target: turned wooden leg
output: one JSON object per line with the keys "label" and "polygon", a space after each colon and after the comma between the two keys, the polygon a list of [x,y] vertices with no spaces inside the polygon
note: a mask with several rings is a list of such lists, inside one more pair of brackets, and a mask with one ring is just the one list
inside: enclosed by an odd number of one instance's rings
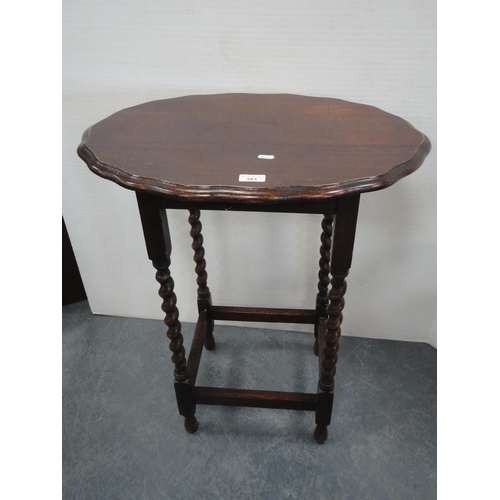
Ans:
{"label": "turned wooden leg", "polygon": [[213,334],[214,323],[210,313],[212,304],[211,295],[210,291],[207,285],[207,281],[206,262],[204,257],[205,253],[203,245],[203,237],[201,233],[202,225],[200,221],[200,210],[189,210],[190,214],[188,219],[191,226],[190,234],[193,240],[192,247],[194,251],[193,259],[196,263],[195,270],[197,276],[198,291],[197,289],[198,301],[198,311],[207,311],[209,319],[205,339],[205,346],[207,350],[212,350],[215,346],[215,342]]}
{"label": "turned wooden leg", "polygon": [[329,303],[327,309],[326,331],[324,336],[323,343],[320,347],[320,357],[319,361],[320,373],[318,385],[318,404],[316,412],[316,428],[314,434],[315,440],[321,444],[327,440],[328,434],[327,428],[331,421],[331,417],[334,393],[334,379],[336,371],[337,355],[339,348],[339,340],[341,335],[342,311],[344,307],[344,297],[347,285],[345,279],[351,266],[359,202],[359,194],[346,198],[340,198],[338,202],[333,241],[330,270],[332,276],[331,281],[331,287],[328,297]]}
{"label": "turned wooden leg", "polygon": [[170,345],[169,347],[172,352],[172,361],[175,366],[174,374],[176,382],[183,382],[187,380],[189,375],[187,369],[185,353],[185,349],[183,345],[183,337],[181,331],[181,324],[178,319],[179,312],[176,306],[177,299],[174,290],[174,283],[169,271],[170,261],[170,257],[158,262],[153,260],[153,265],[157,270],[156,279],[160,284],[159,294],[163,301],[161,308],[165,314],[164,323],[168,326],[167,336],[170,340]]}
{"label": "turned wooden leg", "polygon": [[315,341],[314,346],[314,353],[318,356],[318,335],[320,318],[327,318],[326,310],[328,303],[328,287],[330,280],[330,257],[333,215],[324,215],[322,222],[322,228],[320,254],[318,278],[318,292],[316,300],[316,320],[314,330]]}
{"label": "turned wooden leg", "polygon": [[164,322],[168,328],[167,335],[170,341],[169,347],[172,353],[172,361],[175,365],[174,374],[174,386],[180,415],[185,416],[185,427],[188,432],[195,432],[197,428],[195,413],[196,408],[192,396],[192,389],[189,383],[189,374],[179,319],[179,312],[176,304],[177,300],[174,290],[174,282],[170,273],[170,266],[171,244],[166,211],[159,206],[159,201],[156,196],[142,193],[136,193],[148,255],[156,270],[156,278],[160,285],[159,294],[163,301],[161,307],[165,314]]}
{"label": "turned wooden leg", "polygon": [[160,263],[153,261],[153,265],[157,269],[156,278],[160,284],[159,295],[163,298],[162,309],[165,313],[164,323],[168,326],[167,336],[170,340],[169,348],[172,352],[172,361],[175,365],[174,376],[175,381],[174,385],[179,409],[179,413],[185,417],[185,428],[189,433],[193,433],[197,430],[198,426],[195,415],[195,407],[192,401],[191,388],[189,384],[189,375],[183,343],[183,337],[181,331],[181,324],[178,319],[179,315],[178,309],[176,305],[177,300],[174,291],[174,283],[169,271],[170,261],[170,257]]}

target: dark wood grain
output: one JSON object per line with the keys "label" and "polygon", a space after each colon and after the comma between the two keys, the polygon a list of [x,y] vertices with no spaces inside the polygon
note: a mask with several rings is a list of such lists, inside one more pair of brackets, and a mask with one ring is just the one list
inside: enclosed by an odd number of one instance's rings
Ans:
{"label": "dark wood grain", "polygon": [[236,321],[263,322],[276,322],[304,324],[314,324],[316,316],[314,310],[291,309],[269,308],[232,307],[226,306],[212,306],[212,316],[215,320]]}
{"label": "dark wood grain", "polygon": [[334,381],[341,330],[340,326],[343,318],[342,313],[345,304],[344,297],[347,288],[346,279],[351,265],[359,203],[359,194],[339,202],[333,243],[331,253],[331,286],[328,296],[329,303],[326,312],[328,316],[325,323],[326,329],[324,340],[323,356],[321,360],[321,368],[319,384],[319,389],[324,392],[334,392]]}
{"label": "dark wood grain", "polygon": [[[330,425],[333,406],[333,391],[323,391],[318,384],[316,413],[315,415],[316,427],[313,436],[315,440],[319,444],[324,444],[328,438],[328,426]],[[325,337],[327,330],[325,317],[321,317],[318,326],[318,348],[319,370],[320,378],[323,371],[323,365],[325,342]]]}
{"label": "dark wood grain", "polygon": [[176,305],[177,299],[174,290],[174,283],[170,273],[170,265],[171,243],[167,217],[165,209],[158,208],[157,199],[142,193],[137,193],[137,199],[148,255],[157,271],[156,279],[160,285],[159,294],[163,301],[161,306],[165,316],[164,323],[168,326],[167,336],[170,340],[170,349],[172,353],[172,361],[175,365],[175,382],[185,382],[190,378],[187,370],[181,325],[178,319],[179,313]]}
{"label": "dark wood grain", "polygon": [[149,259],[154,262],[164,260],[166,255],[170,256],[171,252],[171,241],[167,217],[165,209],[161,206],[159,197],[149,195],[138,191],[136,195],[146,247]]}
{"label": "dark wood grain", "polygon": [[181,382],[188,380],[188,373],[186,365],[185,353],[185,349],[183,345],[183,337],[181,331],[181,325],[179,321],[179,312],[176,305],[177,299],[174,290],[174,283],[170,273],[170,259],[169,257],[162,261],[156,261],[152,263],[157,270],[156,275],[156,280],[160,283],[160,288],[158,293],[163,300],[161,308],[165,314],[164,323],[168,326],[167,336],[170,340],[169,348],[172,352],[172,361],[175,365],[175,380]]}
{"label": "dark wood grain", "polygon": [[236,406],[267,408],[315,411],[317,404],[317,394],[255,390],[224,388],[206,387],[193,387],[194,400],[196,404]]}
{"label": "dark wood grain", "polygon": [[276,201],[265,199],[260,203],[247,203],[240,200],[233,202],[220,202],[207,200],[191,202],[190,201],[180,200],[165,196],[152,194],[151,196],[157,196],[159,202],[163,208],[170,209],[186,209],[190,210],[194,206],[201,211],[206,210],[249,212],[284,213],[315,214],[331,213],[335,214],[337,198],[331,198],[315,200]]}
{"label": "dark wood grain", "polygon": [[[191,96],[149,102],[120,111],[94,125],[85,132],[77,152],[93,172],[131,189],[162,194],[179,200],[260,203],[265,200],[272,201],[315,200],[385,188],[418,168],[430,150],[429,139],[404,120],[374,107],[335,99],[282,94],[219,94]],[[266,174],[266,183],[238,182],[239,174]],[[273,160],[258,159],[260,154],[275,155]]]}
{"label": "dark wood grain", "polygon": [[[191,350],[193,357],[188,365],[185,354],[184,342],[179,319],[179,312],[176,305],[177,299],[174,290],[174,282],[170,273],[171,242],[167,216],[164,208],[158,203],[159,199],[146,193],[137,192],[137,201],[148,255],[157,271],[156,279],[160,285],[159,294],[163,300],[161,308],[165,314],[164,322],[167,327],[167,336],[170,341],[169,348],[172,353],[172,361],[175,365],[174,374],[174,386],[179,412],[184,418],[184,426],[187,432],[192,433],[196,432],[198,428],[198,423],[195,416],[196,406],[193,400],[191,381],[196,378],[199,363],[198,338],[205,338],[207,318],[201,315],[197,325],[197,334]],[[196,370],[192,378],[189,371],[190,367]]]}
{"label": "dark wood grain", "polygon": [[[332,412],[336,369],[347,275],[351,266],[360,194],[387,187],[418,168],[430,151],[428,138],[404,120],[374,107],[335,99],[282,94],[219,94],[192,96],[149,102],[120,111],[89,128],[84,135],[77,152],[93,172],[136,192],[148,255],[156,269],[175,370],[174,386],[180,414],[185,418],[184,427],[190,434],[197,431],[196,404],[242,406],[316,411],[314,438],[318,443],[326,443]],[[323,214],[316,309],[312,310],[213,306],[207,278],[200,212],[206,210],[225,210]],[[318,356],[319,380],[316,394],[195,386],[204,343],[208,350],[215,346],[212,333],[214,320],[249,321],[314,324],[315,342],[314,351]],[[170,267],[171,244],[166,213],[167,209],[188,209],[198,288],[197,292],[199,316],[187,361]],[[263,183],[240,182],[239,174],[266,175]],[[273,159],[261,159],[258,155],[273,155]]]}
{"label": "dark wood grain", "polygon": [[188,357],[187,366],[189,374],[189,384],[194,387],[195,384],[200,362],[208,324],[208,315],[206,311],[202,311],[199,315],[192,341],[190,352]]}
{"label": "dark wood grain", "polygon": [[321,341],[320,354],[320,370],[318,386],[318,407],[316,413],[316,428],[314,434],[316,441],[321,444],[325,442],[328,436],[327,427],[330,423],[337,361],[338,359],[339,341],[341,334],[342,312],[345,304],[344,297],[346,292],[347,284],[345,279],[351,266],[356,229],[357,217],[359,208],[360,194],[340,199],[338,203],[331,255],[330,271],[331,275],[331,287],[328,294],[327,318],[324,324],[325,328]]}
{"label": "dark wood grain", "polygon": [[212,304],[211,294],[207,282],[208,277],[206,270],[205,251],[203,246],[202,225],[200,221],[200,210],[190,209],[188,218],[191,228],[190,234],[193,240],[192,247],[194,251],[193,259],[196,263],[195,270],[197,277],[198,290],[197,291],[198,298],[197,302],[199,311],[205,311],[207,315],[207,326],[205,340],[205,345],[208,350],[213,350],[215,347],[215,340],[213,336],[214,322],[211,312]]}
{"label": "dark wood grain", "polygon": [[190,234],[193,240],[192,247],[194,251],[193,259],[196,265],[195,270],[197,277],[198,291],[197,289],[198,299],[202,301],[207,300],[210,296],[210,291],[207,284],[207,280],[208,278],[206,270],[205,251],[203,245],[202,226],[200,220],[200,210],[190,210],[189,221],[191,228]]}
{"label": "dark wood grain", "polygon": [[314,333],[315,341],[313,351],[318,356],[318,334],[319,322],[321,318],[327,318],[326,309],[328,302],[328,288],[330,281],[330,255],[333,219],[334,215],[325,214],[322,221],[322,231],[320,239],[321,241],[319,265],[320,269],[318,273],[318,292],[316,300],[316,317]]}

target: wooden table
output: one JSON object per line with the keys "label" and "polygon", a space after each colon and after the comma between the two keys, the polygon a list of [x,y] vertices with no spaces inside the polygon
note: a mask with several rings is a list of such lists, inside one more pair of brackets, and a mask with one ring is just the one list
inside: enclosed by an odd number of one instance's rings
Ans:
{"label": "wooden table", "polygon": [[[92,126],[84,134],[77,152],[93,172],[136,192],[148,255],[155,268],[174,365],[174,385],[180,414],[185,417],[185,429],[191,433],[197,431],[196,406],[202,404],[307,410],[315,411],[316,423],[314,438],[319,443],[326,442],[332,411],[335,375],[347,277],[351,264],[359,202],[361,193],[386,188],[417,169],[430,151],[429,139],[404,120],[373,107],[335,99],[282,94],[221,94],[189,96],[150,102],[122,110]],[[213,306],[208,285],[199,210],[227,210],[323,214],[316,307],[308,310]],[[317,392],[309,394],[196,386],[196,378],[203,348],[214,349],[214,320],[302,323],[314,325],[314,353],[319,357],[319,378]],[[197,278],[199,315],[190,352],[186,357],[170,266],[171,244],[166,213],[166,209],[188,209]]]}

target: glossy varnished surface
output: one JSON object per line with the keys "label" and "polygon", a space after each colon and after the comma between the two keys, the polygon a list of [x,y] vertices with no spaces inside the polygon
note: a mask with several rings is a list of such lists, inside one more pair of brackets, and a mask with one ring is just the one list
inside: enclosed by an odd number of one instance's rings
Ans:
{"label": "glossy varnished surface", "polygon": [[[251,202],[312,200],[385,188],[418,168],[430,150],[429,139],[404,120],[374,107],[336,99],[280,94],[220,94],[191,96],[150,102],[120,111],[96,124],[86,131],[78,151],[91,170],[128,188],[167,195],[177,199],[196,201],[206,200]],[[266,182],[239,182],[239,174],[266,175]],[[258,155],[273,155],[275,159],[260,159]]]}

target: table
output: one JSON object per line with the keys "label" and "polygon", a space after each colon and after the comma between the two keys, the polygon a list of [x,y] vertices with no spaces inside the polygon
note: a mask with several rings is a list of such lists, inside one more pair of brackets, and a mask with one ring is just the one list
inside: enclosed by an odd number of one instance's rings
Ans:
{"label": "table", "polygon": [[[326,442],[333,406],[334,384],[347,276],[351,265],[360,194],[388,187],[420,166],[431,149],[428,138],[403,119],[374,107],[336,99],[284,94],[218,94],[187,96],[150,102],[122,110],[95,124],[84,133],[78,152],[91,171],[136,193],[148,256],[155,268],[174,366],[174,384],[179,412],[189,433],[194,433],[199,426],[195,415],[197,405],[220,405],[315,411],[314,439],[319,443]],[[314,308],[304,310],[221,306],[213,304],[208,284],[200,214],[201,210],[221,210],[323,214],[317,292]],[[299,393],[196,386],[196,379],[203,348],[215,348],[214,320],[273,322],[310,324],[314,334],[313,351],[320,359],[317,393]],[[171,244],[166,209],[188,209],[197,281],[197,301],[199,313],[190,351],[186,358],[170,266]]]}

